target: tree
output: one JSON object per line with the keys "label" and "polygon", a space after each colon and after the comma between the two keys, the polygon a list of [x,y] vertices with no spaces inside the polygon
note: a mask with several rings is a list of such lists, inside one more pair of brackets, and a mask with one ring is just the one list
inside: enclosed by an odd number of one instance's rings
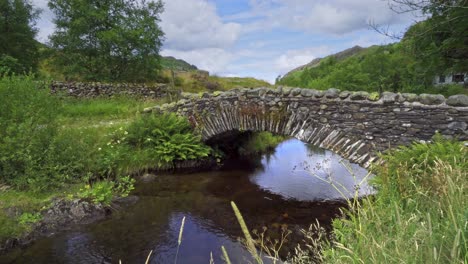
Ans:
{"label": "tree", "polygon": [[7,72],[21,74],[28,71],[36,71],[38,60],[38,50],[37,43],[34,39],[36,35],[37,31],[34,27],[36,19],[40,11],[33,8],[29,1],[25,0],[2,0],[0,3],[0,73]]}
{"label": "tree", "polygon": [[415,24],[404,35],[403,40],[408,46],[413,55],[418,57],[425,68],[429,68],[430,73],[455,72],[468,72],[468,0],[390,0],[390,5],[393,10],[399,13],[412,12],[419,12],[428,18],[423,21]]}
{"label": "tree", "polygon": [[53,47],[57,50],[54,61],[64,75],[70,79],[78,79],[96,81],[146,81],[156,74],[159,65],[159,53],[163,38],[163,33],[158,24],[160,20],[159,16],[164,9],[161,0],[155,2],[143,0],[49,0],[49,6],[55,14],[56,30],[50,38]]}

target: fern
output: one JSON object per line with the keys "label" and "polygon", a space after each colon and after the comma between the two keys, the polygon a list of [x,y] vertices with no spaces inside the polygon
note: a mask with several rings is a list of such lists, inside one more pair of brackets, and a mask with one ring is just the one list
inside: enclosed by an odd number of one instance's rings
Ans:
{"label": "fern", "polygon": [[167,114],[163,115],[151,115],[142,117],[131,124],[128,129],[128,135],[125,142],[131,147],[137,149],[141,154],[143,149],[145,159],[149,159],[157,163],[159,167],[178,161],[193,160],[208,157],[212,149],[203,143],[200,136],[195,134],[187,120],[174,114]]}

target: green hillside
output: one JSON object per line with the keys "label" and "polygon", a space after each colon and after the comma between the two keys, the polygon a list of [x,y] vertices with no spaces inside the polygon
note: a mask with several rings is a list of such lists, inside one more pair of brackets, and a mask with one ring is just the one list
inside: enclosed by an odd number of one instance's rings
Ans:
{"label": "green hillside", "polygon": [[178,71],[185,71],[198,70],[198,68],[194,65],[192,65],[183,60],[174,58],[175,57],[169,56],[165,56],[167,57],[161,57],[161,65],[163,69],[166,69]]}
{"label": "green hillside", "polygon": [[395,92],[430,93],[439,93],[447,96],[460,93],[467,93],[467,89],[460,85],[443,85],[433,86],[433,77],[443,74],[450,74],[450,72],[433,67],[418,57],[413,55],[410,44],[403,40],[403,42],[379,46],[372,46],[368,48],[354,47],[339,53],[315,60],[288,73],[277,81],[277,84],[290,86],[319,89],[327,89],[332,87],[344,90],[354,91],[361,90],[372,92],[390,91]]}

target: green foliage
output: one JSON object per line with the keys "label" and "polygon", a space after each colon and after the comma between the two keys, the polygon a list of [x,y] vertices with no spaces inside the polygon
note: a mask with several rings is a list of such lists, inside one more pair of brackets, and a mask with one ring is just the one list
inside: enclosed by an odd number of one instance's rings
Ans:
{"label": "green foliage", "polygon": [[134,188],[135,180],[129,176],[122,176],[117,178],[115,181],[105,180],[95,182],[91,185],[88,184],[81,188],[77,194],[78,197],[85,199],[91,199],[94,203],[99,204],[109,205],[112,201],[113,197],[118,196],[123,197],[127,197]]}
{"label": "green foliage", "polygon": [[18,217],[18,222],[23,225],[32,224],[37,222],[41,220],[42,218],[41,214],[39,213],[24,213]]}
{"label": "green foliage", "polygon": [[0,76],[9,75],[12,73],[15,73],[22,72],[22,66],[18,61],[18,60],[10,56],[3,54],[1,55],[0,56]]}
{"label": "green foliage", "polygon": [[468,89],[464,88],[462,85],[456,84],[447,84],[445,85],[438,85],[430,87],[426,89],[425,88],[420,86],[418,87],[413,87],[413,89],[408,91],[408,92],[415,93],[426,93],[437,94],[441,94],[447,97],[452,95],[459,94],[468,94]]}
{"label": "green foliage", "polygon": [[[402,147],[387,154],[383,157],[386,162],[385,166],[379,166],[374,169],[375,174],[380,175],[376,180],[376,187],[384,192],[388,190],[394,191],[403,197],[410,197],[421,192],[427,193],[427,195],[440,195],[441,188],[445,188],[449,185],[445,181],[450,179],[447,177],[441,178],[437,178],[434,170],[438,170],[437,164],[441,161],[455,168],[460,168],[461,170],[468,171],[468,163],[462,161],[468,160],[468,152],[461,142],[445,140],[439,134],[433,137],[433,143],[427,144],[415,143],[408,147]],[[410,171],[411,175],[408,178],[406,171]]]}
{"label": "green foliage", "polygon": [[166,69],[178,71],[187,71],[198,70],[198,68],[194,65],[192,65],[183,60],[174,58],[175,57],[168,56],[166,57],[162,57],[161,60],[161,68]]}
{"label": "green foliage", "polygon": [[91,186],[91,185],[85,185],[85,187],[80,189],[78,195],[80,198],[89,199],[95,203],[96,204],[100,204],[109,205],[111,202],[114,195],[113,189],[114,187],[114,183],[110,181],[98,181]]}
{"label": "green foliage", "polygon": [[419,67],[424,68],[437,73],[456,72],[464,73],[468,71],[468,49],[467,45],[468,39],[468,33],[467,29],[468,21],[468,17],[465,12],[468,5],[467,0],[456,0],[452,1],[404,1],[403,10],[419,10],[429,18],[413,25],[405,34],[403,41],[407,43],[410,49],[411,53],[419,58]]}
{"label": "green foliage", "polygon": [[374,182],[378,192],[375,196],[362,199],[362,203],[350,208],[345,218],[334,221],[334,240],[331,247],[327,246],[322,255],[325,263],[465,263],[468,246],[466,228],[468,221],[466,213],[467,203],[466,195],[468,163],[468,151],[462,142],[446,140],[436,136],[431,144],[418,143],[391,151],[382,156],[384,163],[373,168],[376,175]]}
{"label": "green foliage", "polygon": [[[236,88],[241,88],[269,87],[272,85],[265,81],[253,78],[227,77],[212,76],[200,74],[200,71],[190,71],[188,72],[176,72],[175,85],[185,92],[190,92],[195,93],[202,92],[225,91]],[[162,76],[167,79],[169,83],[171,79],[169,71],[164,71]]]}
{"label": "green foliage", "polygon": [[440,93],[448,96],[461,93],[466,93],[466,89],[459,85],[441,86],[433,86],[433,78],[437,75],[448,70],[441,71],[430,63],[424,61],[412,50],[410,41],[405,40],[400,43],[392,44],[384,46],[373,46],[346,57],[339,60],[332,56],[326,57],[313,67],[307,67],[300,71],[296,71],[278,80],[278,84],[301,87],[311,88],[324,90],[333,87],[343,90],[356,91],[362,90],[372,92],[381,92],[385,91],[400,92],[423,93]]}
{"label": "green foliage", "polygon": [[114,187],[114,191],[122,197],[127,197],[130,193],[130,192],[136,188],[134,186],[135,180],[129,176],[122,176],[124,177],[119,177],[116,182]]}
{"label": "green foliage", "polygon": [[34,27],[34,23],[39,13],[27,0],[5,0],[0,2],[0,74],[7,72],[10,73],[22,74],[31,71],[36,71],[38,60],[38,50],[37,43],[34,39],[37,31]]}
{"label": "green foliage", "polygon": [[57,169],[49,162],[48,157],[49,152],[54,148],[53,143],[58,130],[55,120],[60,108],[58,100],[49,95],[48,91],[44,89],[39,89],[40,85],[36,83],[29,77],[4,77],[0,81],[0,181],[22,188],[40,183],[39,185],[51,183],[49,178],[56,176]]}
{"label": "green foliage", "polygon": [[161,1],[144,1],[116,0],[108,1],[50,0],[49,6],[55,15],[56,30],[51,37],[51,42],[56,51],[53,58],[55,66],[69,79],[75,79],[107,81],[141,81],[150,80],[159,67],[159,52],[162,42],[163,33],[158,25],[160,21],[159,15],[164,9]]}
{"label": "green foliage", "polygon": [[163,115],[148,115],[136,120],[128,126],[128,134],[125,139],[125,144],[134,149],[138,150],[141,155],[148,159],[152,160],[161,166],[177,161],[190,160],[207,157],[210,152],[210,148],[201,142],[200,136],[194,135],[191,126],[187,120],[174,114],[167,114]]}

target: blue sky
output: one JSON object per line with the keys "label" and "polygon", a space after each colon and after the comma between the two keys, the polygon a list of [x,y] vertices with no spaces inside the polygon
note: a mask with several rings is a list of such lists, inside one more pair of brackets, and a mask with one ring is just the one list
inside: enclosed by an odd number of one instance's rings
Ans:
{"label": "blue sky", "polygon": [[[369,29],[370,22],[387,27],[399,34],[414,22],[411,14],[397,14],[391,11],[386,0],[165,0],[165,11],[162,15],[162,28],[167,36],[161,53],[183,59],[213,74],[224,76],[249,76],[273,82],[276,77],[285,73],[318,57],[322,57],[358,45],[365,47],[376,44],[387,44],[393,41]],[[43,42],[47,42],[47,36],[53,32],[52,14],[47,7],[47,0],[32,0],[33,4],[43,9],[43,13],[37,25],[39,29],[38,39]]]}

